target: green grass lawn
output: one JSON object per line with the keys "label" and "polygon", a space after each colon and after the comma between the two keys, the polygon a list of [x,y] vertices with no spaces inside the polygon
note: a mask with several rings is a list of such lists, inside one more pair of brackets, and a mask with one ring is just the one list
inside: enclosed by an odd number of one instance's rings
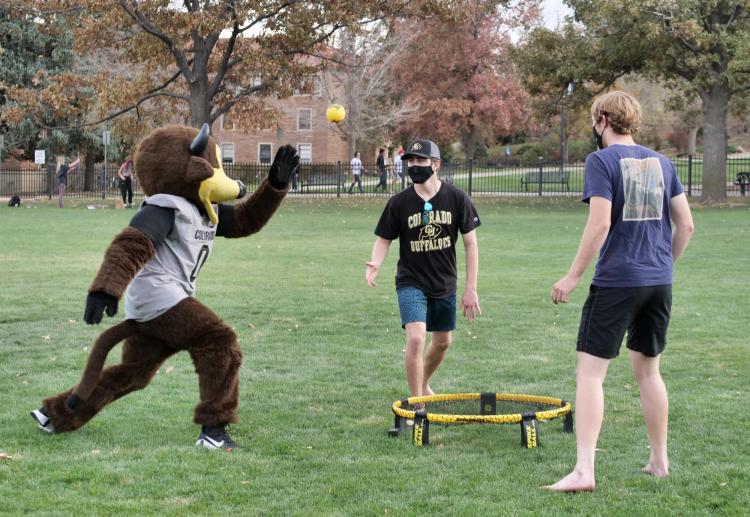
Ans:
{"label": "green grass lawn", "polygon": [[[240,422],[231,434],[244,448],[231,454],[194,449],[198,428],[191,420],[198,395],[197,379],[187,353],[170,358],[149,387],[112,404],[79,432],[49,436],[37,430],[27,413],[46,397],[77,383],[93,339],[123,313],[95,328],[82,324],[85,293],[112,237],[126,224],[133,211],[36,206],[2,210],[2,288],[0,292],[0,416],[3,426],[0,447],[0,513],[49,515],[745,515],[750,501],[749,414],[743,405],[750,387],[747,265],[750,235],[750,205],[694,210],[697,232],[676,272],[672,326],[662,371],[670,393],[670,478],[656,479],[638,472],[648,458],[648,444],[626,352],[612,364],[605,387],[606,415],[599,446],[596,493],[560,495],[538,489],[567,473],[575,461],[575,442],[558,421],[541,424],[541,447],[522,450],[518,425],[432,427],[432,447],[417,450],[406,440],[385,435],[393,420],[389,404],[407,394],[403,362],[404,336],[399,324],[393,282],[397,251],[393,245],[376,290],[365,287],[364,272],[383,200],[288,200],[262,233],[244,240],[219,240],[198,281],[198,297],[235,328],[246,358],[241,373]],[[495,391],[535,394],[570,399],[574,398],[575,337],[588,279],[574,292],[570,305],[556,306],[549,301],[550,287],[570,266],[586,217],[585,206],[571,199],[481,200],[476,201],[484,223],[478,232],[480,251],[479,293],[484,316],[472,324],[460,319],[454,344],[432,385],[439,392]],[[462,251],[459,245],[459,271],[463,271]]]}

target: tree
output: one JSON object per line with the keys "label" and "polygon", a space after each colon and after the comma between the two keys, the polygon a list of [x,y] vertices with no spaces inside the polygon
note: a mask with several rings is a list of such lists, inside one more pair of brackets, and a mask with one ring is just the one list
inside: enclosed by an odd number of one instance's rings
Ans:
{"label": "tree", "polygon": [[[39,131],[42,125],[56,123],[60,121],[53,109],[42,110],[39,118],[28,117],[23,108],[16,100],[14,95],[17,89],[27,89],[32,92],[39,92],[47,86],[46,79],[49,75],[62,74],[70,70],[73,60],[72,46],[69,32],[63,31],[55,38],[40,31],[40,24],[24,10],[19,9],[20,4],[9,2],[0,7],[0,111],[3,124],[7,126],[5,145],[10,149],[21,148],[28,154],[40,145],[49,142],[40,142]],[[59,142],[52,138],[52,143],[56,143],[53,151],[60,152],[66,151],[69,143],[66,138]]]}
{"label": "tree", "polygon": [[510,28],[517,26],[534,12],[526,2],[516,2],[509,8],[509,2],[498,0],[458,0],[451,3],[449,12],[444,11],[426,19],[411,18],[398,27],[402,34],[412,33],[417,35],[400,62],[397,74],[404,97],[419,104],[418,115],[410,118],[401,125],[400,132],[412,136],[424,136],[447,143],[460,138],[467,158],[473,158],[478,145],[494,141],[501,136],[517,133],[527,120],[527,95],[522,89],[507,51]]}
{"label": "tree", "polygon": [[[571,21],[557,33],[538,28],[531,34],[519,56],[530,93],[562,91],[562,82],[573,80],[586,85],[578,90],[591,95],[610,87],[619,77],[634,72],[640,72],[651,78],[664,81],[670,89],[683,88],[686,96],[700,99],[703,121],[704,160],[702,201],[709,203],[723,201],[726,196],[727,113],[732,96],[744,96],[750,89],[750,8],[749,1],[711,0],[697,2],[690,0],[639,0],[627,3],[610,0],[565,0],[575,12],[575,23]],[[559,61],[559,70],[551,67],[555,57],[545,56],[544,52],[551,52]]]}
{"label": "tree", "polygon": [[116,69],[124,69],[124,74],[101,71],[85,79],[95,89],[99,123],[132,111],[139,117],[160,113],[187,120],[192,125],[210,124],[229,111],[242,127],[268,127],[274,123],[273,114],[265,105],[264,96],[289,94],[301,86],[305,77],[319,69],[319,61],[305,58],[308,54],[316,52],[324,41],[344,26],[356,27],[363,19],[375,18],[400,7],[400,2],[354,0],[343,2],[336,0],[311,1],[291,0],[185,0],[181,2],[121,0],[81,0],[73,4],[67,0],[33,0],[38,13],[53,13],[55,19],[74,18],[77,24],[74,41],[76,51],[83,56],[106,57]]}
{"label": "tree", "polygon": [[357,34],[345,29],[340,33],[335,52],[336,62],[324,75],[323,87],[331,102],[339,102],[345,106],[347,113],[346,119],[335,126],[334,130],[348,139],[351,157],[362,141],[381,142],[387,139],[387,135],[406,119],[414,114],[416,107],[413,102],[406,101],[398,91],[396,68],[399,60],[405,59],[406,53],[415,36],[411,35],[396,36],[385,23],[379,23]]}

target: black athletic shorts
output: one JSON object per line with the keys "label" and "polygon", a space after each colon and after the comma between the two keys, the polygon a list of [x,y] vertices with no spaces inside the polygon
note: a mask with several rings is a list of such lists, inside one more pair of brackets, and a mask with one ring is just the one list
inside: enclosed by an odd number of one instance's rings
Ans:
{"label": "black athletic shorts", "polygon": [[576,350],[606,359],[617,357],[624,336],[627,330],[627,348],[655,358],[663,351],[666,345],[666,336],[670,318],[672,298],[672,285],[664,285],[641,287],[602,287],[591,285],[588,297],[583,307]]}

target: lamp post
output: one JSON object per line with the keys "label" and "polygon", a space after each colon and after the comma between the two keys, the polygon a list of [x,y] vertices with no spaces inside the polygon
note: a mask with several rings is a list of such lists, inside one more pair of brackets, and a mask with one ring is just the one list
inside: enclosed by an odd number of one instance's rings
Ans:
{"label": "lamp post", "polygon": [[563,169],[567,160],[566,138],[565,134],[566,118],[566,98],[571,95],[575,87],[575,83],[571,80],[568,84],[561,100],[560,127],[560,158],[561,170]]}

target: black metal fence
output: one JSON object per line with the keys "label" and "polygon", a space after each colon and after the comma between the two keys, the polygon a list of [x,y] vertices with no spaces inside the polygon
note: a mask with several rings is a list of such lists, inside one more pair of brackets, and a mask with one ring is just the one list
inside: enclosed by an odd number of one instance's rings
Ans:
{"label": "black metal fence", "polygon": [[[442,179],[453,184],[474,196],[577,196],[582,192],[584,163],[560,163],[540,160],[535,163],[507,162],[486,163],[472,162],[443,162],[440,174]],[[393,166],[388,166],[386,177],[381,177],[375,164],[364,164],[361,185],[356,184],[348,162],[303,164],[291,184],[291,196],[376,196],[389,195],[408,187],[407,174],[398,175]],[[15,195],[25,198],[52,198],[58,196],[58,182],[55,166],[34,166],[16,170],[0,169],[0,197],[6,198]],[[73,199],[117,199],[122,193],[116,180],[118,164],[98,164],[92,169],[79,168],[68,174],[65,197]],[[700,155],[672,158],[679,177],[688,196],[699,196],[702,192],[703,162]],[[243,181],[252,191],[267,174],[269,163],[224,164],[225,172],[229,177]],[[740,173],[750,172],[750,158],[734,158],[727,161],[726,173],[727,195],[746,195],[744,185],[738,184],[737,179]],[[143,198],[143,193],[135,177],[132,185],[135,198]]]}

